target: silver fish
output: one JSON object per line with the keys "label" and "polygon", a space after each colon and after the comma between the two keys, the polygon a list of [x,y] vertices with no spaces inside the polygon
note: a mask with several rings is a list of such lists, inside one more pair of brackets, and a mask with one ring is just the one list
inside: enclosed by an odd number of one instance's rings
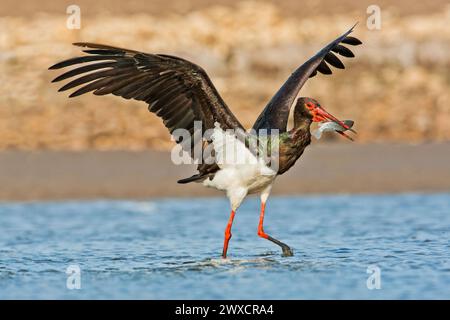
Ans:
{"label": "silver fish", "polygon": [[[311,133],[316,139],[320,139],[322,135],[323,132],[332,131],[334,131],[344,135],[346,137],[351,140],[353,140],[352,138],[345,134],[343,133],[348,130],[349,130],[337,123],[332,121],[326,121],[328,122],[323,122],[319,123],[319,125],[318,129]],[[350,130],[354,132],[355,131],[351,130],[352,126],[354,125],[354,121],[350,120],[344,120],[343,123],[350,128]]]}

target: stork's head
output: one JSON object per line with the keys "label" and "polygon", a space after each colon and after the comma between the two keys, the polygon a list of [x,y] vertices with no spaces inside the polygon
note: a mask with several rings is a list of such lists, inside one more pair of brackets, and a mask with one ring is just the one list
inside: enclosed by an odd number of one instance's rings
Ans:
{"label": "stork's head", "polygon": [[[306,118],[313,122],[326,122],[331,121],[336,123],[348,130],[354,131],[340,120],[335,117],[329,113],[314,99],[306,97],[299,97],[297,101],[294,112],[294,127],[298,127],[302,123],[304,123],[305,118]],[[349,139],[350,139],[346,134],[340,131],[335,131]]]}

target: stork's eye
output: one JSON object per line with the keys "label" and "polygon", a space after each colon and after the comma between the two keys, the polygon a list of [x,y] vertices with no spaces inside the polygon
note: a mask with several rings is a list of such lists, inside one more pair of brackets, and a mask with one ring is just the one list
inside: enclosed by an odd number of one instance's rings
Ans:
{"label": "stork's eye", "polygon": [[311,103],[309,101],[306,105],[308,109],[313,110],[315,106]]}

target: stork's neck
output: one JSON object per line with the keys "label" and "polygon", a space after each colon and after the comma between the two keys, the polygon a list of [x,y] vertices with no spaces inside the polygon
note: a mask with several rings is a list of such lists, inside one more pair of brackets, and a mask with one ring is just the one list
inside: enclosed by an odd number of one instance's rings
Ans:
{"label": "stork's neck", "polygon": [[290,131],[292,135],[302,135],[306,133],[310,134],[310,128],[312,121],[309,117],[302,117],[300,118],[294,119],[294,128]]}
{"label": "stork's neck", "polygon": [[285,134],[281,136],[281,139],[279,147],[279,167],[278,174],[282,174],[288,170],[294,165],[298,158],[302,155],[305,148],[310,144],[311,140],[310,125],[311,127],[311,119],[306,118],[302,118],[301,121],[295,121],[294,128]]}

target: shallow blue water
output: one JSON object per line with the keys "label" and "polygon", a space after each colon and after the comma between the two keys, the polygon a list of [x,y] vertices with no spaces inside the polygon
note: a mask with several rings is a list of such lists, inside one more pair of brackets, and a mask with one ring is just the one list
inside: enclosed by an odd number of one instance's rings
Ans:
{"label": "shallow blue water", "polygon": [[[432,195],[406,194],[407,195],[270,197],[266,215],[265,231],[290,245],[295,251],[295,257],[282,258],[278,246],[256,236],[260,205],[255,198],[247,200],[237,213],[227,261],[220,258],[224,228],[228,219],[228,202],[224,199],[170,199],[146,201],[103,201],[36,203],[0,203],[0,298],[112,299],[121,298],[154,299],[345,299],[383,299],[450,298],[450,194],[436,194]],[[70,265],[79,266],[81,274],[78,279],[82,289],[68,290],[66,270]],[[380,289],[368,289],[367,280],[370,275],[372,287],[380,284]],[[369,266],[380,268],[374,273],[366,273]]]}

